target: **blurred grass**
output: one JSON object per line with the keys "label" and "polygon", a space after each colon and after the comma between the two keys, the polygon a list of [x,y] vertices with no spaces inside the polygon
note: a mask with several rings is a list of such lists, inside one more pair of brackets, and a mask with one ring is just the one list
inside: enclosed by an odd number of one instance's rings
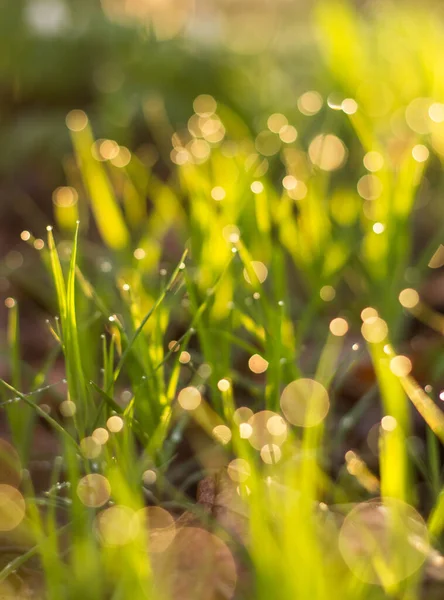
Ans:
{"label": "blurred grass", "polygon": [[[442,383],[439,344],[426,371],[417,370],[415,345],[406,332],[413,315],[442,335],[442,319],[421,295],[431,271],[444,265],[439,253],[444,224],[441,206],[444,106],[440,46],[444,25],[439,6],[386,3],[211,3],[81,2],[39,1],[12,4],[0,26],[0,64],[3,195],[12,189],[4,215],[21,214],[21,240],[4,258],[1,277],[8,313],[8,328],[2,356],[8,357],[9,376],[2,378],[5,412],[23,468],[30,467],[31,427],[37,414],[59,440],[49,488],[41,495],[25,469],[19,491],[2,488],[10,508],[0,508],[0,531],[9,532],[7,521],[21,515],[15,533],[34,548],[4,565],[0,578],[9,587],[13,573],[34,556],[40,556],[46,598],[217,598],[218,562],[212,561],[210,585],[202,558],[211,556],[212,548],[196,549],[194,580],[207,588],[202,597],[194,589],[177,592],[181,560],[170,550],[156,557],[155,545],[175,528],[139,523],[144,505],[200,513],[185,482],[226,471],[234,491],[228,512],[241,503],[248,533],[241,538],[214,519],[209,524],[238,562],[237,598],[328,599],[424,598],[429,576],[442,581],[444,508],[442,463],[443,413],[437,402]],[[52,317],[46,326],[52,336],[48,358],[22,357],[21,301],[11,297],[15,290],[38,303]],[[359,426],[367,433],[376,419],[376,459],[359,439]],[[348,408],[343,385],[358,369],[354,405]],[[53,382],[54,364],[67,380]],[[417,421],[427,440],[421,452]],[[377,402],[376,417],[363,412]],[[382,506],[366,502],[380,493]],[[174,548],[183,532],[178,521]],[[241,581],[248,564],[249,586]],[[234,592],[224,580],[225,598]]]}

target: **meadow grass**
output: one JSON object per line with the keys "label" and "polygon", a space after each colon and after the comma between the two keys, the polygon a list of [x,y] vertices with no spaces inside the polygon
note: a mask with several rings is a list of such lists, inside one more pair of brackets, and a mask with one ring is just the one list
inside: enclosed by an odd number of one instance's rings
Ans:
{"label": "meadow grass", "polygon": [[[443,23],[413,9],[387,7],[368,22],[343,3],[321,2],[313,17],[327,81],[321,89],[336,92],[327,98],[311,91],[299,97],[299,109],[285,115],[270,111],[258,117],[258,132],[216,97],[198,95],[187,127],[174,132],[166,116],[156,124],[163,169],[157,169],[112,140],[94,140],[94,124],[82,110],[72,110],[66,120],[74,151],[65,186],[55,194],[54,221],[37,247],[31,223],[21,240],[38,248],[55,309],[47,324],[53,338],[53,351],[31,375],[20,354],[20,305],[9,298],[8,351],[11,377],[3,383],[3,403],[15,450],[24,468],[19,497],[3,486],[4,505],[0,505],[0,529],[15,531],[28,549],[8,562],[0,573],[4,594],[12,594],[11,577],[37,557],[44,575],[44,598],[168,599],[173,598],[337,599],[421,598],[430,568],[442,574],[441,536],[444,525],[443,479],[439,447],[444,441],[444,417],[432,390],[442,370],[436,356],[426,383],[414,380],[404,334],[407,321],[413,317],[442,334],[442,318],[417,294],[429,268],[441,265],[439,252],[444,223],[436,205],[439,200],[444,114],[440,53]],[[204,515],[184,483],[222,472],[233,495],[227,504],[242,532]],[[61,445],[52,463],[51,487],[43,494],[35,492],[27,467],[33,452],[31,433],[38,419],[44,421]],[[346,441],[370,405],[379,403],[382,419],[378,429],[378,464],[375,470]],[[192,528],[170,522],[166,508],[176,518],[186,511],[217,535],[187,549],[195,561],[185,565],[177,540]],[[350,410],[341,405],[341,389],[351,372],[369,358],[376,377]],[[425,210],[433,221],[420,254],[414,245],[415,219]],[[418,412],[426,430],[426,451],[411,452]],[[63,357],[64,382],[49,383],[50,370]],[[194,457],[190,472],[182,453],[185,439]],[[231,556],[236,557],[237,587],[233,578]],[[185,474],[172,481],[174,465]]]}

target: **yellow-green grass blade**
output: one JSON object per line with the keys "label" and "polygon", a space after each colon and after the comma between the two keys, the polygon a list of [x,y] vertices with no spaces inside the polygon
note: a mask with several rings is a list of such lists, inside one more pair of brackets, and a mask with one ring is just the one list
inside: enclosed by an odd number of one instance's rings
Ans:
{"label": "yellow-green grass blade", "polygon": [[173,287],[182,269],[183,262],[187,256],[188,250],[185,250],[178,264],[174,270],[165,288],[158,297],[154,304],[145,316],[129,341],[114,371],[114,381],[116,381],[128,357],[132,351],[135,343],[139,336],[142,332],[146,324],[152,315],[162,303],[168,294],[171,293]]}
{"label": "yellow-green grass blade", "polygon": [[83,423],[87,422],[88,418],[88,396],[83,366],[81,356],[76,313],[76,273],[79,227],[79,222],[75,232],[71,253],[71,257],[67,280],[66,311],[66,319],[67,339],[65,344],[67,360],[68,383],[71,399],[81,407],[83,415]]}
{"label": "yellow-green grass blade", "polygon": [[406,440],[410,434],[411,429],[409,405],[407,397],[399,379],[390,369],[390,357],[385,353],[383,343],[369,343],[369,348],[381,393],[384,415],[393,417],[395,426],[383,431],[380,442],[381,495],[385,497],[393,497],[406,502],[413,502],[412,492],[410,465],[407,449]]}
{"label": "yellow-green grass blade", "polygon": [[54,235],[53,237],[52,227],[47,227],[48,235],[48,246],[50,259],[50,263],[57,296],[58,307],[63,330],[65,326],[66,315],[67,311],[67,302],[65,281],[60,261],[55,244]]}
{"label": "yellow-green grass blade", "polygon": [[[106,245],[114,250],[123,250],[129,243],[130,237],[118,202],[115,196],[107,174],[104,165],[93,157],[91,150],[94,140],[87,118],[83,113],[81,127],[70,128],[73,144],[84,182],[89,195],[91,206],[98,229]],[[68,115],[67,121],[69,126],[70,120]]]}

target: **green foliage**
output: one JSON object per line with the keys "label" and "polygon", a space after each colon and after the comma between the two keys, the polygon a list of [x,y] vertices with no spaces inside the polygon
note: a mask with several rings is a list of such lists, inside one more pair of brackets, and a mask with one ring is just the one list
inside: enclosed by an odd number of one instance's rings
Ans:
{"label": "green foliage", "polygon": [[[135,94],[139,119],[152,142],[150,148],[132,148],[130,120],[113,130],[106,103],[65,110],[74,150],[64,161],[66,185],[54,195],[55,234],[48,225],[47,242],[39,245],[30,233],[21,238],[36,248],[52,288],[34,292],[52,312],[53,351],[36,373],[21,360],[18,304],[10,298],[7,344],[11,378],[2,381],[5,411],[23,468],[30,466],[30,433],[37,417],[44,421],[59,445],[49,488],[42,496],[25,471],[20,488],[27,505],[18,526],[31,549],[3,566],[0,581],[9,586],[12,574],[39,556],[47,599],[152,598],[162,600],[178,597],[174,579],[189,576],[157,548],[174,530],[174,523],[162,526],[143,512],[146,504],[196,514],[236,558],[238,574],[237,598],[269,600],[420,598],[429,570],[443,568],[444,484],[439,449],[444,440],[444,415],[423,384],[435,385],[432,374],[420,385],[412,373],[404,327],[412,316],[443,334],[442,318],[417,295],[442,239],[444,221],[439,210],[444,111],[439,45],[444,24],[423,10],[388,5],[362,14],[346,2],[319,2],[311,18],[311,50],[318,59],[319,93],[311,90],[314,77],[294,93],[295,64],[279,67],[279,50],[252,67],[249,94],[234,95],[227,82],[227,72],[238,83],[248,59],[227,47],[206,58],[217,73],[207,87],[192,83],[185,87],[186,108],[171,106],[170,77],[184,65],[183,40],[140,41],[140,50],[165,48],[167,72],[150,65],[165,88],[163,96]],[[234,491],[227,510],[239,503],[246,534],[238,536],[219,520],[202,516],[189,493],[190,483],[223,469]],[[348,444],[347,435],[364,418],[367,406],[379,402],[377,461],[370,465]],[[350,410],[341,404],[342,384],[358,368],[372,370],[372,380]],[[426,452],[410,449],[418,413],[426,432]],[[253,101],[265,75],[266,83],[273,76],[289,97],[277,98],[272,89]],[[108,23],[110,35],[124,48],[136,30]],[[61,356],[66,380],[52,384],[49,373]],[[94,4],[101,27],[97,26],[98,43],[104,44],[103,15]],[[126,88],[151,73],[141,67]],[[208,585],[204,566],[192,581]],[[190,445],[194,463],[186,464],[184,442]],[[44,391],[52,394],[52,406],[40,405]],[[21,499],[14,498],[12,516],[20,513]],[[416,234],[425,250],[419,255],[414,240]],[[435,375],[439,384],[439,359],[434,357]],[[182,535],[178,520],[173,546]],[[94,140],[93,130],[109,138]],[[196,548],[196,556],[212,554]],[[415,230],[416,218],[426,225]],[[249,585],[241,584],[246,569]],[[224,582],[227,597],[234,591]]]}

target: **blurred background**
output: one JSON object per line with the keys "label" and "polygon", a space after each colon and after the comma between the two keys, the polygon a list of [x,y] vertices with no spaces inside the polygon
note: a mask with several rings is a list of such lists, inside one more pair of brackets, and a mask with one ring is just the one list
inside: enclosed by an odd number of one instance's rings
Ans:
{"label": "blurred background", "polygon": [[[370,1],[328,2],[281,0],[17,0],[4,4],[0,26],[0,260],[1,328],[4,336],[6,321],[5,298],[18,297],[22,305],[22,344],[31,356],[42,352],[42,340],[35,328],[35,311],[45,313],[52,306],[35,273],[40,258],[20,240],[20,232],[30,229],[38,242],[60,206],[77,200],[63,198],[57,191],[68,185],[75,187],[78,179],[66,115],[78,108],[88,114],[101,160],[110,162],[113,144],[124,148],[162,182],[168,182],[175,169],[188,154],[198,163],[207,150],[180,151],[192,139],[190,117],[198,111],[193,103],[200,96],[216,99],[223,124],[203,137],[205,143],[229,147],[229,143],[251,144],[251,155],[260,156],[262,173],[280,186],[285,165],[292,164],[298,180],[310,179],[309,144],[318,133],[329,130],[346,145],[332,146],[331,153],[339,152],[339,163],[325,166],[331,174],[328,201],[337,224],[348,227],[356,217],[355,197],[366,205],[372,199],[374,179],[365,180],[355,193],[359,177],[378,169],[362,166],[363,146],[382,148],[394,166],[406,147],[427,137],[432,152],[413,213],[413,252],[438,244],[441,219],[441,162],[444,152],[444,64],[441,59],[443,24],[440,2],[400,3]],[[163,235],[160,243],[178,257],[185,237]],[[92,219],[87,227],[90,240],[100,239]],[[353,114],[355,100],[362,115],[351,124],[347,115]],[[284,116],[285,124],[270,125],[270,115]],[[434,286],[435,306],[443,300]],[[141,191],[149,211],[150,193]],[[139,234],[133,227],[135,245]]]}
{"label": "blurred background", "polygon": [[[177,382],[201,380],[216,412],[225,413],[226,376],[232,378],[236,403],[257,409],[277,401],[283,382],[316,374],[327,336],[347,337],[338,369],[332,375],[335,401],[326,438],[331,470],[343,478],[343,456],[351,448],[359,449],[372,470],[378,472],[381,410],[407,423],[410,407],[394,373],[376,377],[369,349],[389,337],[395,351],[405,354],[416,381],[440,407],[444,398],[444,213],[443,208],[444,112],[444,6],[438,1],[316,0],[4,0],[0,20],[0,375],[18,389],[37,395],[43,410],[69,426],[72,415],[63,413],[67,391],[72,399],[86,381],[102,381],[106,360],[113,384],[113,364],[127,338],[156,304],[176,264],[182,280],[139,338],[133,354],[144,358],[128,364],[113,391],[118,407],[127,407],[133,392],[142,395],[135,415],[149,423],[152,403],[174,400]],[[80,371],[68,371],[61,350],[57,303],[47,249],[47,225],[52,225],[63,271],[68,271],[78,219],[80,223],[75,330],[81,350]],[[46,421],[10,398],[8,390],[0,399],[10,402],[11,427],[39,491],[48,489],[53,459],[61,447]],[[196,495],[197,468],[215,466],[207,458],[210,438],[191,423],[189,431],[180,419],[171,436],[165,427],[165,456],[179,450],[168,475]],[[409,488],[407,451],[416,459],[437,458],[440,450],[418,414],[412,412],[412,437],[400,439],[399,452],[386,451],[392,462],[385,479]],[[432,462],[432,495],[421,480],[418,495],[426,514],[441,492],[438,461]],[[176,367],[166,361],[184,334],[192,336]],[[366,336],[366,315],[387,329],[379,340]],[[9,435],[4,412],[0,416],[0,440]],[[389,403],[399,393],[401,412],[395,413]],[[157,439],[156,418],[145,433]],[[145,390],[145,373],[156,374]],[[186,247],[186,264],[179,266]]]}
{"label": "blurred background", "polygon": [[[52,219],[53,191],[67,183],[67,174],[74,170],[71,139],[64,119],[71,109],[83,109],[89,116],[96,138],[114,140],[130,149],[165,179],[170,171],[169,150],[161,146],[170,143],[172,132],[180,126],[184,127],[193,111],[193,100],[200,94],[210,94],[230,108],[247,129],[261,129],[260,117],[270,106],[295,111],[298,94],[313,82],[323,80],[319,71],[314,69],[317,54],[309,21],[310,3],[281,0],[238,1],[218,0],[19,0],[4,3],[0,25],[0,289],[3,298],[19,294],[27,303],[33,297],[29,276],[38,259],[31,251],[24,261],[20,231],[32,227],[34,235],[44,237],[45,227]],[[24,343],[34,344],[35,331],[31,325],[24,329]],[[0,309],[3,334],[6,316],[2,300]]]}

